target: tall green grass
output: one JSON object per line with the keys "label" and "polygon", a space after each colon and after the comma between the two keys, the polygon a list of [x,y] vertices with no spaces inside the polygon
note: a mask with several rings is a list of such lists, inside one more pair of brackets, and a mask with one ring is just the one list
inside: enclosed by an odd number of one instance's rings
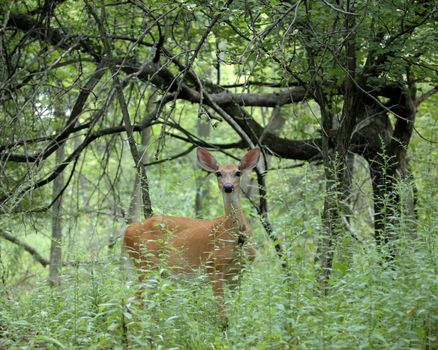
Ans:
{"label": "tall green grass", "polygon": [[337,266],[333,272],[327,297],[319,294],[311,259],[302,259],[306,246],[298,244],[289,248],[289,274],[285,275],[270,247],[262,248],[258,259],[245,273],[241,286],[233,292],[227,292],[227,309],[230,321],[229,327],[224,333],[219,324],[215,302],[209,286],[201,276],[190,282],[178,282],[165,278],[157,278],[155,288],[144,295],[144,307],[140,308],[134,298],[137,287],[135,276],[126,276],[115,260],[100,264],[89,264],[66,268],[63,275],[63,283],[61,289],[50,289],[43,280],[27,293],[19,289],[4,290],[0,299],[0,347],[11,349],[124,349],[171,349],[411,349],[438,349],[438,311],[437,218],[429,218],[428,222],[421,222],[419,238],[414,241],[402,237],[398,243],[400,253],[390,267],[377,255],[375,246],[356,242],[350,244],[351,258],[347,266]]}
{"label": "tall green grass", "polygon": [[[90,229],[79,226],[75,237],[77,250],[69,250],[67,260],[90,260],[63,268],[62,287],[50,289],[45,281],[46,271],[20,255],[16,247],[0,242],[2,273],[10,273],[0,286],[0,349],[290,349],[438,349],[438,214],[434,176],[418,176],[416,180],[419,188],[417,238],[412,240],[410,216],[402,217],[393,229],[397,234],[397,258],[389,263],[379,255],[371,234],[364,207],[359,208],[351,227],[355,232],[344,231],[335,244],[336,254],[327,295],[321,295],[317,281],[317,269],[314,265],[315,244],[320,233],[320,213],[323,193],[318,173],[302,168],[303,173],[293,179],[279,176],[269,186],[270,215],[277,235],[283,240],[288,270],[283,270],[270,242],[258,224],[254,224],[259,253],[256,262],[246,268],[240,287],[226,294],[229,328],[223,331],[219,322],[217,308],[210,286],[201,274],[187,283],[158,276],[154,288],[145,293],[143,309],[135,298],[138,287],[136,276],[120,266],[118,249],[107,250],[106,243],[82,243],[78,236],[89,237]],[[32,277],[28,283],[19,282],[24,270]],[[89,259],[90,247],[98,248],[99,256]],[[104,222],[96,226],[96,235],[105,230]],[[354,190],[369,195],[369,186]],[[400,183],[399,190],[404,191],[404,185]]]}

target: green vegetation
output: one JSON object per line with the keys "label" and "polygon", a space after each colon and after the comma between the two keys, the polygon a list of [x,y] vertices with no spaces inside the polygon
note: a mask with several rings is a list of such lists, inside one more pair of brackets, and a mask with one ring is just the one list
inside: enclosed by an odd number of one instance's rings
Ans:
{"label": "green vegetation", "polygon": [[[438,104],[436,3],[426,0],[248,1],[164,1],[134,0],[125,2],[53,0],[0,3],[0,349],[438,349]],[[252,228],[258,253],[256,261],[245,266],[240,286],[225,293],[228,326],[225,330],[219,319],[218,306],[207,278],[201,271],[186,279],[168,277],[165,264],[152,272],[151,286],[139,300],[137,272],[122,261],[121,240],[127,224],[153,214],[213,218],[223,215],[223,203],[214,175],[208,175],[196,164],[195,147],[209,148],[221,164],[236,163],[250,148],[259,147],[263,155],[256,171],[243,177],[242,206]]]}
{"label": "green vegetation", "polygon": [[[289,265],[288,275],[283,271],[260,224],[255,224],[260,251],[257,261],[246,271],[241,287],[233,293],[226,292],[230,324],[228,330],[222,334],[210,286],[201,277],[189,282],[178,282],[166,278],[158,279],[156,288],[147,294],[143,310],[135,303],[134,294],[138,286],[134,275],[120,271],[118,247],[110,251],[104,246],[109,234],[105,231],[114,224],[95,214],[84,225],[85,213],[80,216],[78,228],[74,232],[75,248],[66,251],[66,260],[77,258],[78,265],[65,267],[62,274],[62,287],[52,290],[46,283],[44,270],[36,267],[25,253],[2,241],[2,273],[10,273],[3,286],[1,304],[2,346],[9,348],[77,348],[90,349],[123,348],[126,335],[131,348],[178,348],[197,349],[220,348],[266,348],[395,349],[432,349],[438,346],[438,298],[438,251],[436,186],[437,174],[428,174],[428,155],[424,155],[425,161],[418,162],[415,170],[420,186],[418,239],[412,240],[406,233],[405,227],[399,226],[398,258],[388,266],[376,252],[376,247],[369,232],[361,243],[347,233],[339,248],[341,255],[335,265],[327,297],[319,295],[312,258],[314,251],[313,237],[320,232],[318,209],[321,203],[317,181],[312,176],[314,169],[303,169],[292,174],[300,179],[300,186],[288,186],[293,180],[280,171],[269,173],[274,230],[287,238],[285,246]],[[179,166],[186,169],[187,180],[163,165],[161,179],[166,181],[166,198],[154,198],[162,207],[163,212],[191,216],[193,212],[187,204],[187,194],[177,188],[191,183],[192,168]],[[220,211],[219,198],[211,198],[208,205]],[[40,248],[48,244],[40,237],[33,240]],[[20,281],[25,270],[33,277],[27,281]],[[294,198],[293,204],[282,200],[285,196]],[[43,230],[44,219],[36,229]],[[95,227],[90,230],[82,226]]]}

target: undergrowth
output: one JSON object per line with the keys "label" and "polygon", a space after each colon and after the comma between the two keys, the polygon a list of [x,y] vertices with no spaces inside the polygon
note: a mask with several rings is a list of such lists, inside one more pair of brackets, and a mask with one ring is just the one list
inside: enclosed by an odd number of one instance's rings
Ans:
{"label": "undergrowth", "polygon": [[[157,276],[154,285],[143,297],[143,308],[135,297],[138,287],[136,276],[120,266],[118,250],[99,250],[99,255],[93,260],[64,267],[61,287],[51,289],[46,282],[46,271],[38,270],[30,263],[29,275],[37,276],[27,283],[15,283],[10,277],[0,284],[0,349],[252,349],[438,349],[438,211],[433,178],[421,178],[416,227],[416,240],[412,235],[412,224],[402,219],[393,229],[399,239],[393,243],[398,253],[394,261],[386,261],[376,245],[366,222],[353,223],[348,231],[342,233],[335,245],[336,253],[327,293],[323,295],[317,282],[317,269],[314,263],[316,235],[321,231],[320,223],[318,188],[303,189],[306,185],[285,187],[290,196],[296,200],[295,206],[282,204],[282,194],[271,191],[276,234],[281,237],[288,265],[287,271],[282,268],[270,241],[258,230],[257,237],[259,249],[257,260],[246,269],[240,287],[233,291],[227,290],[226,298],[229,326],[224,332],[219,321],[217,307],[210,286],[201,274],[190,281],[179,281]],[[9,254],[10,259],[4,259],[7,246],[3,246],[2,271],[24,270],[23,260]],[[69,258],[77,253],[71,251]]]}
{"label": "undergrowth", "polygon": [[270,249],[262,252],[256,263],[247,269],[241,287],[227,294],[227,309],[230,322],[227,331],[222,331],[217,316],[216,305],[209,286],[201,276],[190,282],[178,282],[165,278],[157,278],[155,287],[145,295],[143,308],[139,307],[134,295],[137,287],[135,279],[121,271],[116,261],[99,264],[78,265],[64,269],[62,288],[50,289],[44,280],[29,292],[24,293],[17,289],[2,291],[0,302],[0,346],[9,349],[58,349],[62,348],[89,349],[216,349],[392,349],[438,349],[438,287],[436,222],[430,222],[427,238],[423,235],[408,244],[402,244],[397,259],[389,265],[380,259],[373,245],[367,246],[357,242],[350,247],[353,252],[348,268],[334,271],[327,296],[322,296],[315,281],[315,273],[310,261],[298,261],[296,251],[304,248],[297,246],[289,255],[289,273],[285,274]]}

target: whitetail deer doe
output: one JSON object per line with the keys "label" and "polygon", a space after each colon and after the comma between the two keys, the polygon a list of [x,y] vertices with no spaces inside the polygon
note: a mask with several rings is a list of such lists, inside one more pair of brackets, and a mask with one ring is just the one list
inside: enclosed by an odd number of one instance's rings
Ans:
{"label": "whitetail deer doe", "polygon": [[199,268],[204,268],[211,282],[214,294],[218,300],[220,317],[225,326],[227,321],[224,300],[224,281],[231,281],[240,273],[242,266],[242,250],[246,253],[248,260],[254,260],[256,252],[255,248],[245,243],[253,236],[240,204],[240,177],[242,172],[251,170],[256,166],[260,156],[260,152],[258,148],[251,149],[242,159],[239,166],[231,165],[220,166],[212,154],[204,148],[197,148],[197,156],[199,165],[205,170],[216,174],[219,189],[223,196],[225,215],[218,218],[207,220],[168,216],[154,216],[141,223],[136,223],[129,225],[124,234],[123,247],[130,255],[139,273],[140,283],[147,277],[145,272],[157,267],[165,256],[166,262],[171,272],[183,273],[189,273]]}

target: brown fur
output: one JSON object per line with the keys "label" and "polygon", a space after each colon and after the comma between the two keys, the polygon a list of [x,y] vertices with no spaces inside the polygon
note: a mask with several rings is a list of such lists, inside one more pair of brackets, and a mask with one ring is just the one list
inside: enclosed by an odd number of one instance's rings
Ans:
{"label": "brown fur", "polygon": [[[242,160],[240,168],[232,165],[218,166],[213,156],[206,149],[198,149],[198,161],[205,170],[219,172],[218,185],[224,197],[224,203],[225,215],[216,219],[206,220],[169,216],[154,216],[141,223],[131,224],[125,231],[123,245],[124,249],[128,252],[140,274],[141,281],[145,278],[146,272],[158,266],[164,257],[166,264],[173,273],[189,273],[200,268],[204,268],[212,284],[214,294],[218,299],[221,319],[226,324],[226,318],[224,302],[224,280],[232,281],[241,270],[242,265],[241,256],[242,245],[249,260],[254,260],[256,253],[256,249],[245,242],[252,237],[252,232],[241,209],[239,196],[240,186],[240,177],[235,174],[240,171],[250,170],[256,165],[259,155],[258,149],[250,151]],[[233,193],[225,193],[224,184],[233,185]]]}

